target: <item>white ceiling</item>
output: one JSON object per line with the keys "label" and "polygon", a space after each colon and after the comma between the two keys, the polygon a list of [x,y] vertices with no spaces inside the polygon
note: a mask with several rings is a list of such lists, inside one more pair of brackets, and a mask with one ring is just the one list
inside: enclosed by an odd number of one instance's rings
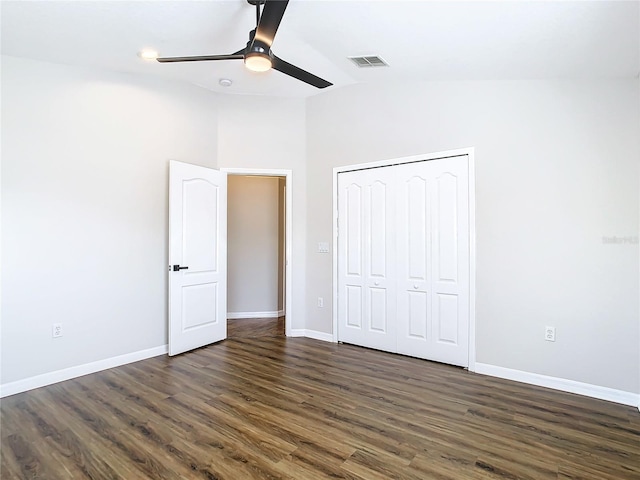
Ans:
{"label": "white ceiling", "polygon": [[[640,74],[640,1],[486,1],[291,0],[274,41],[275,55],[334,83],[333,88],[356,83],[420,80],[472,80],[570,78],[634,78]],[[144,47],[155,48],[163,56],[176,56],[232,53],[244,47],[250,30],[255,27],[255,9],[244,0],[172,1],[3,1],[1,5],[2,54],[67,64],[146,74],[188,82],[222,93],[307,97],[322,91],[275,71],[259,74],[247,71],[240,60],[233,61],[163,64],[141,60],[136,54]],[[347,56],[380,54],[391,66],[377,69],[358,69]],[[233,80],[233,86],[226,88],[218,84],[220,77]]]}

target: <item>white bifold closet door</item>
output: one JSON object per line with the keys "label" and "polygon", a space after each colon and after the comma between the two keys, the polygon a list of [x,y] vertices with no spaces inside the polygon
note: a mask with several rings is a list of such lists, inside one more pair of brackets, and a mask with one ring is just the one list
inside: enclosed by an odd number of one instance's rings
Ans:
{"label": "white bifold closet door", "polygon": [[339,236],[338,245],[338,340],[345,342],[461,366],[469,366],[469,224],[468,163],[467,156],[456,157],[341,173],[338,177]]}
{"label": "white bifold closet door", "polygon": [[339,328],[339,341],[394,352],[396,345],[396,288],[395,267],[396,259],[395,236],[395,184],[384,167],[339,174],[339,256],[339,318],[342,323]]}

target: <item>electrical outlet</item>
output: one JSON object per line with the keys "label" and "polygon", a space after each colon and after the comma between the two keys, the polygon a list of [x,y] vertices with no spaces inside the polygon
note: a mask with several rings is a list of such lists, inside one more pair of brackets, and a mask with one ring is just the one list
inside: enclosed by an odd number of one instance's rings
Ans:
{"label": "electrical outlet", "polygon": [[555,336],[556,332],[555,331],[555,327],[546,326],[545,329],[545,340],[548,341],[555,342]]}
{"label": "electrical outlet", "polygon": [[318,297],[318,306],[319,308],[323,308],[324,306],[324,302],[323,297]]}
{"label": "electrical outlet", "polygon": [[56,323],[52,325],[52,337],[55,338],[60,337],[63,335],[62,328],[62,324],[60,323]]}

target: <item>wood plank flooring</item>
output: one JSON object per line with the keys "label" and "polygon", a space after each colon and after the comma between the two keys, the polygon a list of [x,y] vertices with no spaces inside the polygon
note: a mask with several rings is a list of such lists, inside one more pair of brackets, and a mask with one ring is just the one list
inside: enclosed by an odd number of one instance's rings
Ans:
{"label": "wood plank flooring", "polygon": [[228,338],[251,338],[260,337],[285,336],[285,316],[276,318],[240,319],[227,320],[227,334]]}
{"label": "wood plank flooring", "polygon": [[1,479],[290,479],[297,480],[331,478],[357,480],[408,479],[590,479],[605,480],[640,479],[640,413],[634,408],[469,373],[462,369],[357,347],[278,335],[238,337],[176,357],[161,356],[2,399],[1,409]]}

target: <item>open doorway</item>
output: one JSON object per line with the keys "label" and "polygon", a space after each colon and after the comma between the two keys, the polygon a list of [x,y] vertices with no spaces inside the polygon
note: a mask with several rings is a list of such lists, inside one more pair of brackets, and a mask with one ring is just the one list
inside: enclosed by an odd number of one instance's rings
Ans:
{"label": "open doorway", "polygon": [[276,170],[221,169],[228,173],[227,220],[228,266],[228,289],[227,302],[228,336],[260,336],[290,333],[291,296],[289,251],[291,242],[290,193],[291,171]]}

